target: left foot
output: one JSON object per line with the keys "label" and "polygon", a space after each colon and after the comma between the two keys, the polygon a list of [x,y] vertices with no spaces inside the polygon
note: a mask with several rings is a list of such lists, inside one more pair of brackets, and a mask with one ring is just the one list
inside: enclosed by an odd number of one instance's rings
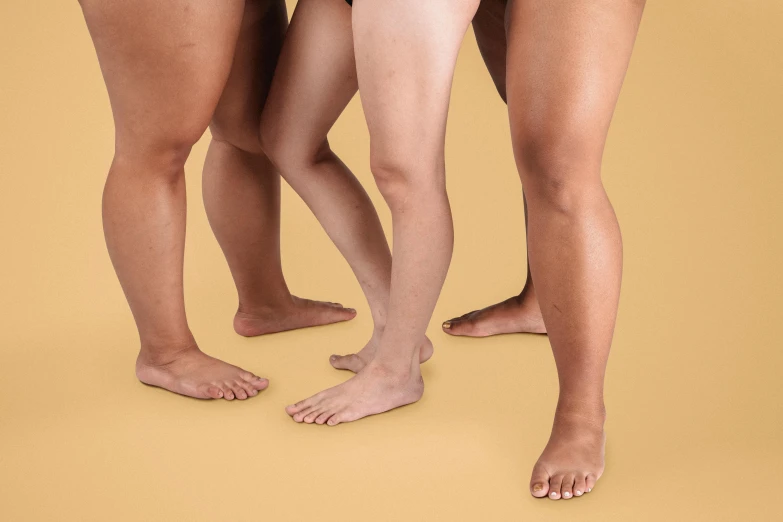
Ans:
{"label": "left foot", "polygon": [[539,498],[547,497],[554,500],[578,497],[590,492],[604,471],[604,455],[605,437],[603,426],[605,416],[602,406],[593,413],[557,410],[553,428],[548,444],[534,467],[530,484],[530,491],[533,496]]}
{"label": "left foot", "polygon": [[291,295],[292,301],[284,307],[268,308],[256,311],[247,309],[241,305],[234,319],[234,329],[239,335],[250,337],[296,329],[329,324],[351,320],[356,316],[356,310],[349,308],[344,308],[341,304],[304,299]]}
{"label": "left foot", "polygon": [[538,302],[534,294],[525,290],[519,295],[488,307],[465,314],[459,317],[448,320],[442,324],[444,332],[454,336],[485,337],[502,334],[515,333],[527,333],[546,334],[546,329]]}
{"label": "left foot", "polygon": [[286,412],[297,422],[336,425],[340,423],[354,421],[364,417],[381,413],[418,401],[423,394],[424,384],[416,364],[416,370],[404,375],[393,372],[377,363],[371,362],[356,375],[349,380],[337,386],[330,388],[294,405],[286,407]]}

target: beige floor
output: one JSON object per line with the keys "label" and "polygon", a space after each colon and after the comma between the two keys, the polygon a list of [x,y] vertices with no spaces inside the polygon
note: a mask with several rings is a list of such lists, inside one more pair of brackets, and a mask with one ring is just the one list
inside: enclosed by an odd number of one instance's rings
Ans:
{"label": "beige floor", "polygon": [[[527,492],[528,473],[547,437],[556,395],[556,376],[546,337],[510,336],[485,340],[449,339],[437,326],[442,319],[504,298],[521,287],[524,263],[521,201],[504,114],[469,34],[457,71],[448,139],[449,184],[458,235],[455,256],[430,332],[438,351],[424,371],[428,392],[419,404],[338,428],[295,425],[282,406],[348,377],[329,368],[327,355],[359,348],[370,332],[368,312],[350,271],[302,203],[286,188],[284,207],[284,263],[291,288],[302,296],[335,300],[358,307],[361,316],[349,324],[247,340],[233,334],[230,325],[236,295],[200,203],[199,175],[206,143],[198,145],[189,164],[190,208],[186,268],[187,302],[193,328],[204,349],[270,377],[271,389],[247,403],[199,402],[142,386],[133,378],[136,334],[103,245],[99,207],[102,179],[113,150],[109,105],[77,2],[3,2],[0,8],[0,150],[0,384],[0,521],[437,520],[651,520],[781,520],[779,503],[783,398],[781,386],[783,296],[781,230],[783,83],[783,7],[772,1],[677,2],[650,1],[606,151],[604,176],[623,226],[626,253],[623,298],[607,387],[608,471],[590,496],[568,501],[533,500]],[[334,147],[369,187],[368,141],[356,99],[331,136]]]}

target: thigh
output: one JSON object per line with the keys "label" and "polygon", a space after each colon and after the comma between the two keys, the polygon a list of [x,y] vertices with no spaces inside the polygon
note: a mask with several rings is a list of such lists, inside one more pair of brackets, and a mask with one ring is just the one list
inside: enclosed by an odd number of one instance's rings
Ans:
{"label": "thigh", "polygon": [[486,67],[502,99],[506,102],[506,55],[507,48],[505,19],[506,21],[507,0],[481,0],[480,4],[472,23],[478,47]]}
{"label": "thigh", "polygon": [[285,0],[246,0],[244,12],[230,73],[214,114],[210,127],[214,137],[229,142],[246,150],[256,151],[260,149],[258,138],[259,121],[270,87],[286,33],[288,19]]}
{"label": "thigh", "polygon": [[527,151],[535,153],[517,161],[537,161],[536,154],[547,155],[546,161],[563,161],[569,158],[599,163],[611,119],[629,61],[644,6],[644,0],[580,0],[562,1],[540,0],[511,0],[508,22],[507,92],[512,134],[516,152],[523,154]]}
{"label": "thigh", "polygon": [[262,118],[262,137],[266,146],[276,149],[274,156],[291,153],[299,157],[311,157],[323,143],[329,131],[357,90],[356,72],[351,27],[351,7],[343,0],[300,0],[295,9]]}
{"label": "thigh", "polygon": [[446,123],[451,86],[457,55],[466,30],[476,11],[478,0],[387,0],[382,2],[363,0],[354,2],[353,27],[359,90],[371,137],[371,153],[374,161],[408,161],[419,166],[415,171],[427,170],[435,164],[442,165]]}
{"label": "thigh", "polygon": [[160,144],[165,141],[195,141],[207,127],[229,72],[242,16],[243,1],[239,0],[99,0],[81,0],[86,22],[93,39],[108,91],[116,126],[118,153],[127,145],[145,142]]}

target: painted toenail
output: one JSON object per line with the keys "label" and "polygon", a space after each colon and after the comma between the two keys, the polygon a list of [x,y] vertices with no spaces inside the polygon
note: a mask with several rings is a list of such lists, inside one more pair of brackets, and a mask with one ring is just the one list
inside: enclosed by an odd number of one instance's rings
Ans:
{"label": "painted toenail", "polygon": [[566,492],[562,495],[566,498],[569,498],[570,497],[570,493]]}
{"label": "painted toenail", "polygon": [[580,490],[576,490],[578,491],[575,491],[575,495],[579,496],[583,493]]}
{"label": "painted toenail", "polygon": [[555,492],[551,492],[550,495],[551,497],[555,498],[557,495],[557,493]]}
{"label": "painted toenail", "polygon": [[451,322],[449,321],[445,321],[442,325],[443,328],[446,329],[450,329],[451,327]]}
{"label": "painted toenail", "polygon": [[542,490],[543,490],[543,485],[539,483],[534,485],[533,490],[534,492],[538,492]]}
{"label": "painted toenail", "polygon": [[588,488],[587,491],[588,493],[591,492],[591,488]]}

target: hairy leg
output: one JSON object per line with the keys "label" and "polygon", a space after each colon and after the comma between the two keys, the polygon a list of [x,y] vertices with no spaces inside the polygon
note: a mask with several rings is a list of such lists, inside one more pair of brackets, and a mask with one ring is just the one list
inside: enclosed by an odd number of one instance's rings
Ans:
{"label": "hairy leg", "polygon": [[[537,299],[528,261],[526,281],[520,293],[496,304],[463,315],[444,322],[442,326],[446,333],[459,336],[484,337],[501,334],[516,333],[546,333],[546,329]],[[474,31],[479,49],[486,66],[502,100],[506,103],[506,64],[507,44],[505,32],[507,4],[507,0],[482,0],[473,22]],[[523,195],[523,200],[525,207],[525,225],[527,230],[527,203]]]}
{"label": "hairy leg", "polygon": [[354,3],[353,28],[360,93],[371,137],[371,167],[379,188],[392,212],[394,245],[388,318],[376,357],[349,381],[287,408],[296,421],[336,424],[352,421],[417,401],[423,392],[418,352],[446,274],[451,257],[453,234],[450,210],[445,188],[444,145],[447,112],[453,73],[460,44],[478,5],[478,0],[433,0],[426,2],[411,0],[391,0],[384,2],[360,1]]}
{"label": "hairy leg", "polygon": [[237,288],[239,305],[234,321],[235,331],[246,337],[349,320],[356,313],[337,304],[307,300],[291,295],[284,279],[280,255],[280,181],[278,173],[261,150],[258,130],[261,111],[264,105],[288,23],[284,0],[247,0],[231,70],[211,123],[212,138],[204,167],[203,184],[204,201],[211,226],[226,257]]}
{"label": "hairy leg", "polygon": [[[373,358],[386,324],[392,261],[385,235],[372,202],[359,182],[347,167],[329,147],[327,134],[357,90],[356,72],[351,25],[351,8],[342,0],[300,0],[295,10],[262,118],[261,135],[264,149],[287,182],[304,200],[353,269],[370,306],[374,327],[372,338],[359,353],[345,356],[334,355],[329,359],[334,368],[358,371]],[[426,361],[432,354],[432,345],[427,340],[422,347],[422,356]]]}
{"label": "hairy leg", "polygon": [[186,322],[183,288],[183,264],[186,212],[184,164],[192,146],[206,129],[228,74],[242,14],[243,2],[177,0],[161,3],[150,0],[82,0],[81,5],[96,49],[109,94],[116,127],[116,153],[106,183],[103,200],[104,229],[109,253],[139,330],[141,348],[135,371],[142,382],[195,398],[248,398],[267,386],[266,380],[200,352]]}
{"label": "hairy leg", "polygon": [[529,206],[529,242],[531,270],[555,358],[560,384],[560,393],[550,440],[533,470],[530,486],[533,496],[557,499],[578,496],[590,490],[604,471],[604,421],[603,382],[617,313],[622,269],[622,245],[618,223],[600,178],[601,159],[608,129],[624,77],[643,10],[644,0],[583,0],[556,3],[546,0],[511,0],[508,24],[508,66],[507,91],[514,152]]}

